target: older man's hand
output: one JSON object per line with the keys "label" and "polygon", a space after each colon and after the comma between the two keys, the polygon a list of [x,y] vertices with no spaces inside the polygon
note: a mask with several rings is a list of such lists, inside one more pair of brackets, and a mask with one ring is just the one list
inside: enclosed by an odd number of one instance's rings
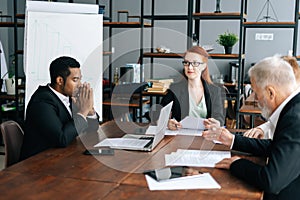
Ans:
{"label": "older man's hand", "polygon": [[244,133],[243,136],[251,138],[256,138],[263,139],[264,137],[264,133],[262,129],[258,128],[253,128],[249,130]]}
{"label": "older man's hand", "polygon": [[220,127],[220,123],[215,119],[211,118],[204,120],[204,125],[206,130],[202,132],[202,135],[205,139],[210,140],[216,140],[221,142],[225,145],[227,146],[231,146],[233,140],[233,136],[226,128],[222,127]]}
{"label": "older man's hand", "polygon": [[229,169],[231,164],[235,161],[241,158],[237,156],[234,156],[230,158],[226,158],[215,164],[215,168],[228,169]]}

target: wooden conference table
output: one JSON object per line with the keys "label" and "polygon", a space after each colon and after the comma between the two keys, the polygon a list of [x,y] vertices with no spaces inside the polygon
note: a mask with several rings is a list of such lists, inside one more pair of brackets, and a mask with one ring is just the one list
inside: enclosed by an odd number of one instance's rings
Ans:
{"label": "wooden conference table", "polygon": [[[151,152],[138,152],[132,151],[116,150],[114,156],[97,156],[83,155],[83,151],[87,148],[92,148],[92,146],[105,137],[119,137],[128,131],[139,130],[138,124],[122,122],[119,126],[122,130],[116,126],[116,122],[110,121],[101,126],[97,133],[89,133],[82,136],[66,148],[49,149],[14,165],[0,172],[0,196],[4,199],[104,199],[110,200],[121,199],[137,199],[135,200],[161,199],[262,199],[263,192],[252,186],[232,176],[229,171],[211,168],[197,168],[203,172],[209,172],[221,186],[221,189],[156,191],[149,191],[144,175],[140,172],[146,170],[164,167],[164,155],[175,151],[180,148],[201,149],[229,150],[222,145],[216,145],[211,142],[205,140],[201,137],[183,136],[166,136],[162,142]],[[253,156],[248,159],[256,159]]]}

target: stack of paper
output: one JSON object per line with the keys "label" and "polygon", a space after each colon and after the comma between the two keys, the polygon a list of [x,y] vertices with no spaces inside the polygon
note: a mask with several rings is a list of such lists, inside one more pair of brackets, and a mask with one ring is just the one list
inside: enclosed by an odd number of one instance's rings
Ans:
{"label": "stack of paper", "polygon": [[175,130],[171,130],[167,129],[165,133],[165,135],[179,135],[194,136],[202,136],[202,132],[203,130],[187,129],[182,128],[182,129]]}
{"label": "stack of paper", "polygon": [[165,134],[166,135],[183,135],[198,136],[202,136],[202,132],[205,128],[203,123],[204,119],[195,117],[188,116],[181,120],[180,122],[182,126],[182,128],[177,130],[167,130]]}
{"label": "stack of paper", "polygon": [[203,150],[189,150],[179,149],[175,152],[170,153],[172,154],[166,154],[165,157],[165,165],[168,166],[185,166],[206,167],[214,167],[216,163],[224,159],[224,158],[228,158],[232,157],[230,151],[223,151]]}
{"label": "stack of paper", "polygon": [[180,122],[182,126],[182,128],[187,129],[202,130],[202,132],[205,128],[204,123],[204,118],[195,117],[189,116],[186,117],[182,120]]}
{"label": "stack of paper", "polygon": [[221,187],[214,179],[209,173],[204,173],[204,174],[189,176],[182,177],[173,179],[156,181],[156,180],[147,175],[145,175],[149,190],[176,190],[197,189],[220,189]]}

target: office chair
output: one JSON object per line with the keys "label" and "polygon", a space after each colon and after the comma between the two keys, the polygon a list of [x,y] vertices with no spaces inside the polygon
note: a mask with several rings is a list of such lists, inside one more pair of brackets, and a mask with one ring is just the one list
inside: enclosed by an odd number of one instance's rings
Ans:
{"label": "office chair", "polygon": [[5,148],[5,163],[4,167],[6,168],[18,162],[19,160],[21,148],[23,140],[23,137],[24,133],[21,127],[17,122],[11,120],[3,122],[0,126],[2,135]]}

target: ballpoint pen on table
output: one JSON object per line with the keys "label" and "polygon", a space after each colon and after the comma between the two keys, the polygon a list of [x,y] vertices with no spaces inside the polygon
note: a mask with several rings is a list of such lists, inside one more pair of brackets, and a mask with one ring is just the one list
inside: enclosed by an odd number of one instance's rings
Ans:
{"label": "ballpoint pen on table", "polygon": [[[176,129],[178,128],[176,123],[174,124]],[[171,119],[176,120],[174,117]]]}

